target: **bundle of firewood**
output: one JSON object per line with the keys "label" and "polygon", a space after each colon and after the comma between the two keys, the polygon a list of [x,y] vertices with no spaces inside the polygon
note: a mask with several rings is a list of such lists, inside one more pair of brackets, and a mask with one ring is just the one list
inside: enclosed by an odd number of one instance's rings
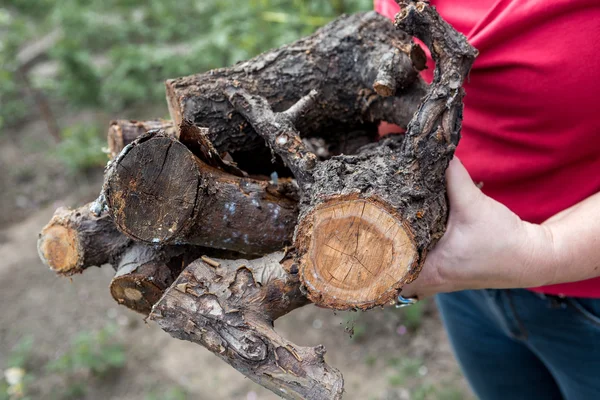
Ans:
{"label": "bundle of firewood", "polygon": [[[477,52],[424,1],[405,5],[394,24],[373,12],[341,17],[309,37],[228,68],[166,81],[170,121],[113,121],[108,136],[111,160],[106,168],[104,183],[99,200],[75,210],[60,208],[39,236],[39,253],[44,262],[60,275],[79,274],[89,267],[110,264],[117,270],[109,290],[117,302],[146,315],[174,337],[199,343],[256,382],[289,399],[340,399],[344,388],[341,373],[324,362],[324,347],[299,347],[274,332],[273,320],[308,303],[339,310],[372,308],[393,303],[403,285],[416,279],[427,253],[444,233],[448,210],[444,174],[460,137],[463,91],[462,86]],[[428,46],[436,63],[433,83],[428,86],[418,77],[425,64],[424,51],[408,36],[412,34]],[[378,125],[383,121],[406,127],[406,133],[378,140]]]}

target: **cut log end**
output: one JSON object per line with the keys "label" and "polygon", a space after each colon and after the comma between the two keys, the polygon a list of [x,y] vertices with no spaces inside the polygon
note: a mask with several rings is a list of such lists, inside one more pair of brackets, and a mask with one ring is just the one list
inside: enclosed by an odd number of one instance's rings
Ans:
{"label": "cut log end", "polygon": [[148,316],[152,307],[162,296],[164,289],[158,286],[157,283],[153,282],[152,275],[133,273],[115,277],[110,284],[110,291],[113,298],[120,304],[128,308]]}
{"label": "cut log end", "polygon": [[39,236],[38,243],[38,251],[41,258],[45,264],[49,266],[52,270],[62,275],[73,275],[82,271],[82,259],[81,248],[77,232],[69,227],[58,224],[52,224],[52,222],[42,230]]}
{"label": "cut log end", "polygon": [[332,309],[367,309],[388,304],[394,300],[398,289],[411,278],[419,258],[416,246],[409,226],[395,213],[376,200],[347,197],[332,199],[318,206],[301,224],[298,237],[302,237],[306,231],[301,227],[310,224],[313,232],[310,238],[305,237],[296,244],[303,257],[301,279],[308,292],[309,299],[318,304]]}
{"label": "cut log end", "polygon": [[384,81],[376,81],[373,86],[374,89],[380,96],[387,97],[393,96],[395,93],[395,88],[392,87],[388,82]]}
{"label": "cut log end", "polygon": [[[186,227],[186,222],[192,218],[198,193],[198,170],[193,158],[189,157],[189,152],[185,146],[166,137],[157,137],[149,140],[142,145],[134,146],[115,168],[114,178],[107,181],[107,196],[114,221],[122,232],[135,239],[150,243],[167,243]],[[138,168],[141,164],[145,168]]]}
{"label": "cut log end", "polygon": [[50,221],[40,232],[37,245],[39,255],[43,262],[59,275],[68,276],[80,273],[90,267],[113,263],[129,244],[130,240],[116,229],[108,214],[103,212],[97,215],[92,210],[96,208],[93,204],[88,204],[76,209],[71,209],[64,207],[58,208]]}
{"label": "cut log end", "polygon": [[[103,191],[107,204],[109,213],[119,230],[135,240],[153,244],[172,245],[188,244],[234,251],[240,253],[258,255],[278,250],[289,244],[297,217],[297,203],[284,192],[286,181],[275,184],[265,180],[237,176],[224,170],[235,168],[222,161],[217,162],[222,167],[209,165],[182,143],[161,133],[151,133],[143,136],[133,143],[113,162],[106,173]],[[213,149],[200,155],[208,160],[215,160],[218,156]],[[269,223],[270,230],[258,230],[254,227]]]}

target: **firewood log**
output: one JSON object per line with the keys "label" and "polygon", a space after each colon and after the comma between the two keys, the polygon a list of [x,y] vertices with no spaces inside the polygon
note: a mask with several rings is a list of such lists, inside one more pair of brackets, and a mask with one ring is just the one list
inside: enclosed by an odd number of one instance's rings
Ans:
{"label": "firewood log", "polygon": [[[148,133],[137,139],[120,154],[107,169],[103,192],[109,212],[118,229],[134,240],[155,244],[189,244],[235,251],[252,255],[262,255],[281,249],[290,242],[297,217],[297,201],[294,197],[295,190],[290,179],[280,179],[276,182],[235,175],[233,167],[228,173],[216,153],[198,149],[196,154],[178,140],[162,133]],[[199,148],[207,149],[199,144]]]}
{"label": "firewood log", "polygon": [[460,138],[464,91],[462,85],[477,54],[465,37],[440,18],[434,9],[424,2],[406,5],[396,19],[396,26],[419,38],[430,48],[436,64],[433,82],[408,126],[406,137],[401,146],[379,146],[370,152],[347,156],[341,155],[322,162],[304,146],[297,128],[318,102],[319,93],[312,92],[287,111],[275,112],[265,97],[249,92],[237,82],[232,82],[224,89],[231,104],[282,159],[297,179],[301,192],[299,223],[295,233],[296,260],[300,267],[300,278],[312,302],[324,307],[336,309],[367,309],[392,303],[403,285],[411,282],[418,276],[426,256],[445,231],[448,213],[445,182],[445,172]]}
{"label": "firewood log", "polygon": [[[285,399],[312,399],[333,400],[340,399],[343,391],[343,379],[340,372],[325,363],[323,346],[309,347],[298,346],[279,335],[273,328],[273,322],[281,316],[309,302],[301,291],[297,274],[290,273],[279,263],[284,257],[283,253],[274,253],[255,260],[236,260],[200,259],[189,265],[154,307],[149,319],[155,321],[166,331],[176,338],[200,344],[255,382],[271,390]],[[291,264],[292,260],[286,260],[284,264]],[[288,265],[288,269],[294,270],[292,266]]]}
{"label": "firewood log", "polygon": [[[404,284],[416,278],[428,253],[444,233],[448,214],[444,174],[460,138],[464,91],[461,87],[477,54],[464,37],[447,24],[427,2],[409,2],[396,17],[395,26],[422,40],[429,48],[436,63],[433,81],[419,105],[415,106],[425,87],[414,72],[424,66],[419,48],[398,33],[398,44],[382,17],[371,14],[342,18],[309,38],[228,69],[167,82],[171,112],[183,142],[162,131],[150,131],[136,138],[108,165],[101,198],[88,210],[59,213],[43,231],[39,243],[40,254],[58,273],[70,274],[103,261],[118,266],[114,295],[121,303],[145,313],[154,304],[149,317],[174,337],[201,344],[254,381],[287,399],[341,399],[344,384],[340,372],[325,363],[323,347],[299,347],[274,332],[273,323],[279,317],[310,302],[331,309],[367,309],[392,303]],[[355,153],[321,157],[305,139],[315,136],[339,144],[344,127],[368,133],[384,115],[398,114],[389,122],[401,122],[416,109],[403,140],[391,138],[365,146]],[[244,154],[262,158],[262,142],[283,161],[295,179],[273,176],[269,179],[252,178],[238,156]],[[263,256],[249,261],[238,256],[219,258],[203,256],[188,264],[195,256],[193,244]],[[277,253],[289,241],[295,245]]]}
{"label": "firewood log", "polygon": [[221,257],[236,259],[242,257],[239,253],[195,246],[160,246],[133,242],[118,230],[106,212],[102,211],[97,215],[97,203],[91,203],[74,210],[63,207],[59,208],[49,223],[43,228],[38,240],[38,251],[43,262],[59,275],[70,276],[81,273],[90,267],[110,264],[117,272],[111,283],[110,290],[113,297],[118,303],[148,316],[152,307],[185,267],[192,261],[202,256]]}
{"label": "firewood log", "polygon": [[[425,91],[425,86],[406,51],[410,51],[408,35],[396,29],[389,20],[374,12],[370,12],[341,17],[309,36],[291,44],[262,54],[248,61],[239,63],[232,67],[219,69],[200,74],[168,80],[166,86],[170,115],[177,125],[186,119],[209,130],[209,139],[219,152],[228,152],[242,169],[252,173],[261,161],[271,159],[263,140],[239,113],[233,108],[224,95],[222,81],[236,82],[250,93],[264,97],[275,111],[284,111],[313,89],[321,93],[314,106],[307,111],[306,118],[297,121],[297,128],[303,137],[322,137],[328,142],[339,142],[351,132],[360,130],[373,141],[378,137],[377,126],[382,120],[406,127]],[[389,54],[395,54],[394,78],[386,80],[386,96],[378,95],[374,88],[383,85],[378,77],[381,64],[389,64]]]}
{"label": "firewood log", "polygon": [[125,120],[119,120],[111,121],[107,135],[109,159],[114,159],[123,149],[127,145],[134,141],[136,138],[150,130],[162,130],[169,135],[176,136],[175,126],[172,121],[160,119],[156,120],[145,121]]}
{"label": "firewood log", "polygon": [[38,239],[38,252],[43,262],[60,275],[69,276],[79,273],[92,266],[100,266],[104,264],[117,264],[120,257],[124,250],[131,244],[131,240],[118,231],[108,213],[97,211],[97,204],[91,203],[74,210],[64,207],[58,208],[49,223],[42,229]]}

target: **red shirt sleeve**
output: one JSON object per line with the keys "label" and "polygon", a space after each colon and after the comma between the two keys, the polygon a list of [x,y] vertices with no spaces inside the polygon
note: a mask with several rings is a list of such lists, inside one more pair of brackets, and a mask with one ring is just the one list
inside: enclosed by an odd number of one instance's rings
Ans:
{"label": "red shirt sleeve", "polygon": [[400,9],[399,5],[393,0],[374,0],[374,4],[375,10],[382,15],[393,19],[396,13],[398,13]]}

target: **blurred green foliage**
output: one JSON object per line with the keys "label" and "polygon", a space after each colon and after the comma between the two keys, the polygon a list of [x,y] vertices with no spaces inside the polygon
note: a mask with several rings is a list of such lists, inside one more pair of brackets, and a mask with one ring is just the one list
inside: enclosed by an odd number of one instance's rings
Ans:
{"label": "blurred green foliage", "polygon": [[173,387],[166,390],[158,390],[153,393],[149,393],[145,395],[144,399],[147,400],[187,400],[189,396],[186,393],[183,389],[177,387]]}
{"label": "blurred green foliage", "polygon": [[96,332],[81,332],[74,339],[68,352],[67,352],[57,359],[47,364],[46,368],[50,372],[65,374],[76,374],[82,371],[88,372],[95,376],[103,376],[112,370],[124,367],[126,360],[124,346],[115,340],[116,327],[113,325],[109,325],[104,328]]}
{"label": "blurred green foliage", "polygon": [[17,73],[17,53],[26,45],[58,31],[60,38],[47,54],[55,70],[50,74],[32,74],[33,86],[42,90],[52,101],[72,109],[91,107],[109,112],[164,101],[163,80],[232,64],[309,34],[341,13],[351,13],[372,8],[372,0],[251,0],[247,1],[221,0],[181,0],[174,2],[158,0],[3,0],[0,4],[0,124],[16,124],[29,113],[36,112],[23,94]]}
{"label": "blurred green foliage", "polygon": [[[6,364],[7,368],[0,377],[0,400],[12,400],[16,399],[23,400],[31,400],[31,397],[27,396],[28,389],[34,378],[28,371],[31,361],[31,357],[34,343],[32,336],[28,335],[22,338],[10,351],[7,355]],[[11,375],[11,371],[17,382],[10,382],[9,376]]]}
{"label": "blurred green foliage", "polygon": [[27,362],[30,361],[31,354],[33,346],[33,338],[31,335],[27,335],[20,340],[11,351],[8,355],[6,363],[7,367],[12,368],[24,368],[27,366]]}
{"label": "blurred green foliage", "polygon": [[[31,336],[25,337],[9,352],[6,365],[8,367],[0,376],[0,400],[29,400],[39,398],[41,386],[51,383],[51,399],[62,400],[81,398],[86,394],[88,386],[91,382],[90,378],[103,379],[111,372],[117,371],[123,368],[126,362],[126,355],[124,345],[116,338],[116,326],[108,325],[97,331],[84,331],[79,333],[70,344],[69,349],[58,358],[45,364],[36,359],[34,342]],[[172,397],[173,400],[186,399],[181,397]],[[15,376],[12,380],[8,378],[11,374]]]}
{"label": "blurred green foliage", "polygon": [[103,150],[106,145],[106,141],[104,138],[105,129],[93,124],[78,124],[65,128],[61,133],[61,141],[54,150],[54,154],[58,157],[71,173],[74,173],[105,165],[107,161],[107,155]]}

